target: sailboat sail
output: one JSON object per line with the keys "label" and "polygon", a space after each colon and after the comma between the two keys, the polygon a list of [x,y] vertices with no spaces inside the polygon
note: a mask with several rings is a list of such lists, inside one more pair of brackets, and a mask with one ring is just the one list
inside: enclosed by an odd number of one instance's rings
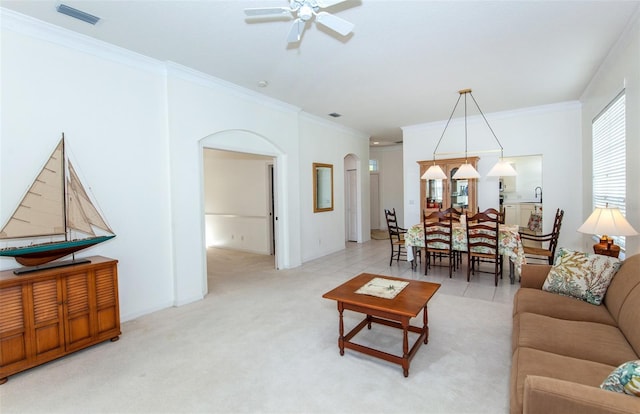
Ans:
{"label": "sailboat sail", "polygon": [[90,234],[94,234],[92,226],[99,228],[109,233],[113,233],[89,198],[70,161],[69,164],[69,173],[70,177],[68,185],[68,202],[69,206],[67,219],[68,223],[68,227]]}
{"label": "sailboat sail", "polygon": [[64,165],[63,142],[60,142],[11,217],[5,226],[0,231],[0,239],[9,239],[58,235],[65,235],[64,192]]}
{"label": "sailboat sail", "polygon": [[[110,239],[115,236],[88,196],[74,168],[65,157],[64,134],[61,140],[14,213],[0,232],[0,240],[26,238],[40,238],[50,236],[64,236],[64,240],[53,241],[25,246],[4,248],[0,249],[0,256],[10,256],[23,265],[40,265]],[[70,240],[71,230],[84,234],[80,237]],[[96,235],[95,229],[100,229],[109,235]]]}

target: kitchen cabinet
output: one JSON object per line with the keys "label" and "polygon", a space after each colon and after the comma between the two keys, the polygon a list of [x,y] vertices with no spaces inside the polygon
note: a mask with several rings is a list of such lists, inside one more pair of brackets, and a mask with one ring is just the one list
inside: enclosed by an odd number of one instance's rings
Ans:
{"label": "kitchen cabinet", "polygon": [[17,276],[10,270],[0,272],[0,384],[6,382],[9,376],[106,340],[116,341],[120,336],[120,330],[117,271],[117,260],[92,255],[87,263],[36,271]]}
{"label": "kitchen cabinet", "polygon": [[[469,211],[474,214],[477,212],[477,179],[470,179],[456,180],[452,178],[459,167],[467,160],[476,170],[479,157],[469,157],[467,158],[456,158],[435,160],[435,164],[440,166],[448,178],[444,180],[427,180],[421,179],[420,189],[421,207],[421,211],[432,211],[440,208],[445,209],[453,206],[459,210]],[[429,161],[418,161],[420,168],[420,178],[425,173],[428,168],[434,164],[433,160]]]}
{"label": "kitchen cabinet", "polygon": [[523,228],[527,229],[529,225],[529,220],[532,214],[537,213],[542,211],[542,205],[534,203],[508,203],[503,205],[505,212],[505,224],[510,225],[517,225]]}

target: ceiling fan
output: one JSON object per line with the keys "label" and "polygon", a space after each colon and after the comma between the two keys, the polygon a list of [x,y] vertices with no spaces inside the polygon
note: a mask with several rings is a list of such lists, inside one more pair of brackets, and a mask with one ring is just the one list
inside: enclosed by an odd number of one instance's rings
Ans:
{"label": "ceiling fan", "polygon": [[246,15],[250,17],[285,17],[290,19],[296,17],[287,37],[289,43],[299,42],[305,29],[305,24],[314,17],[316,22],[344,36],[348,35],[354,29],[354,24],[324,11],[318,11],[321,9],[333,6],[348,0],[289,0],[289,7],[248,8],[244,10]]}

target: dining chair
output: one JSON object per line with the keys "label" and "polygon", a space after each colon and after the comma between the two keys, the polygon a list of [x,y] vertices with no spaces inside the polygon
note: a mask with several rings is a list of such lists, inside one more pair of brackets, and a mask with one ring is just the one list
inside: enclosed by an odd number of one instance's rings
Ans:
{"label": "dining chair", "polygon": [[[499,225],[497,217],[482,213],[478,213],[467,217],[466,231],[467,239],[467,280],[469,283],[471,274],[475,274],[476,272],[493,273],[495,278],[495,285],[497,286],[499,277],[502,278],[502,257],[499,252]],[[492,263],[494,268],[493,272],[480,271],[480,264],[487,262]]]}
{"label": "dining chair", "polygon": [[[483,213],[492,217],[496,217],[498,220],[499,224],[505,224],[505,216],[504,209],[498,210],[493,208],[489,208],[483,211]],[[478,213],[480,213],[480,209],[478,207]]]}
{"label": "dining chair", "polygon": [[432,265],[431,260],[433,257],[433,266],[444,266],[435,264],[437,256],[441,263],[443,257],[448,258],[446,266],[449,268],[449,277],[452,278],[452,272],[456,269],[457,257],[456,253],[453,249],[453,238],[452,219],[443,212],[437,211],[427,215],[423,212],[423,220],[425,244],[425,275],[428,275],[428,270]]}
{"label": "dining chair", "polygon": [[[463,219],[464,212],[462,209],[458,210],[454,207],[450,207],[442,211],[446,216],[446,217],[451,219],[453,223],[460,223]],[[465,251],[453,250],[456,254],[456,264],[458,265],[462,264],[462,256]]]}
{"label": "dining chair", "polygon": [[408,230],[399,226],[397,220],[397,216],[394,207],[392,210],[384,209],[391,247],[390,267],[395,259],[398,261],[402,258],[406,259],[406,254],[404,236]]}
{"label": "dining chair", "polygon": [[454,222],[460,222],[461,218],[461,216],[465,213],[461,210],[457,210],[457,209],[453,207],[449,207],[441,212],[444,213],[446,217],[450,218]]}
{"label": "dining chair", "polygon": [[530,259],[545,260],[551,265],[553,265],[559,236],[564,213],[564,211],[558,208],[555,217],[552,232],[547,234],[538,235],[520,232],[520,237],[523,241],[527,240],[541,243],[541,247],[535,247],[523,245],[523,250],[526,258]]}

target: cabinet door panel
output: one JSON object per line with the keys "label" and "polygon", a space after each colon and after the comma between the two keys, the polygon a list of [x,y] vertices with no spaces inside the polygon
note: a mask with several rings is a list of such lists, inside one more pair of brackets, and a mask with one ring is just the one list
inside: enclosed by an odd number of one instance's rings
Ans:
{"label": "cabinet door panel", "polygon": [[61,320],[61,301],[58,289],[58,279],[51,279],[33,283],[32,287],[34,318],[35,350],[36,358],[45,353],[59,353],[63,352],[64,336]]}
{"label": "cabinet door panel", "polygon": [[66,313],[65,318],[67,341],[67,345],[68,349],[81,346],[92,339],[90,312],[89,274],[83,272],[67,276],[65,280],[65,295]]}
{"label": "cabinet door panel", "polygon": [[97,269],[95,273],[96,285],[96,293],[98,334],[115,329],[119,326],[117,294],[117,286],[115,268]]}
{"label": "cabinet door panel", "polygon": [[25,337],[26,333],[22,286],[17,286],[0,289],[0,372],[4,368],[12,364],[27,360],[27,345]]}

